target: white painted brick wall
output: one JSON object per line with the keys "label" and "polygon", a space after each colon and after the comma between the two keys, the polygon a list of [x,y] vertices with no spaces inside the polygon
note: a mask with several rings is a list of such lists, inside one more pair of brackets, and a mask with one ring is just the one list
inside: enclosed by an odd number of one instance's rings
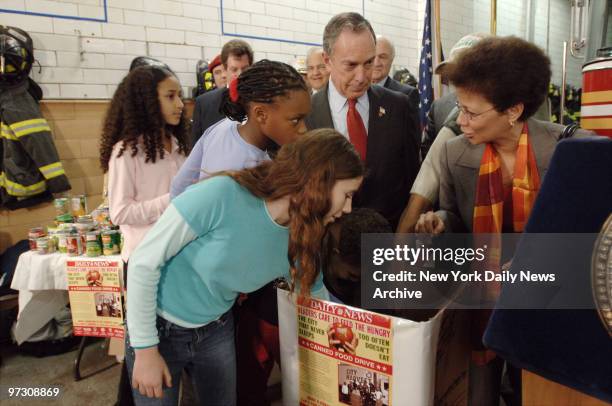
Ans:
{"label": "white painted brick wall", "polygon": [[115,23],[123,24],[124,22],[124,11],[123,9],[113,8],[109,7],[107,10],[107,14],[108,22]]}
{"label": "white painted brick wall", "polygon": [[[108,0],[108,23],[103,23],[11,14],[0,14],[0,23],[11,21],[31,32],[42,66],[69,69],[78,68],[80,73],[71,77],[63,70],[53,70],[37,77],[53,97],[74,97],[79,94],[94,97],[110,96],[134,56],[149,55],[163,60],[179,73],[185,87],[195,85],[194,63],[203,57],[210,59],[218,53],[223,43],[233,37],[221,35],[220,4],[219,0],[179,0],[175,1],[157,0]],[[320,0],[225,0],[224,5],[225,33],[313,43],[321,43],[323,28],[333,13],[343,11],[361,11],[362,2],[357,0],[337,0],[332,3]],[[418,54],[416,23],[422,19],[422,13],[417,13],[417,5],[424,0],[394,1],[371,0],[366,3],[366,16],[372,23],[376,31],[389,36],[397,43],[396,65],[415,67]],[[259,59],[266,57],[288,62],[304,55],[310,46],[283,42],[249,39]],[[74,11],[83,16],[93,18],[100,15],[97,0],[82,0],[80,9]],[[69,12],[71,8],[50,0],[44,0],[36,4],[40,12]],[[30,0],[8,0],[13,8],[28,10],[33,7]],[[75,77],[87,85],[82,92],[71,86],[59,86],[74,83]]]}
{"label": "white painted brick wall", "polygon": [[[104,67],[105,55],[100,53],[84,53],[81,57],[81,54],[77,52],[71,52],[60,51],[56,52],[57,66],[69,67],[92,68],[97,68]],[[40,52],[36,52],[36,58],[40,58]],[[41,60],[41,65],[45,66],[45,65]]]}
{"label": "white painted brick wall", "polygon": [[145,31],[144,27],[130,25],[118,24],[114,24],[108,23],[106,24],[102,24],[103,37],[106,38],[118,39],[133,40],[145,41],[146,39]]}
{"label": "white painted brick wall", "polygon": [[104,99],[111,98],[113,95],[108,93],[107,85],[74,84],[60,84],[60,98],[73,99]]}
{"label": "white painted brick wall", "polygon": [[177,30],[181,30],[199,32],[202,30],[202,24],[201,19],[176,16],[172,16],[168,15],[166,18],[166,28]]}
{"label": "white painted brick wall", "polygon": [[[224,22],[222,35],[220,0],[107,0],[108,23],[5,13],[0,13],[0,24],[18,26],[28,31],[34,40],[35,52],[43,71],[32,75],[40,82],[47,98],[110,98],[134,56],[146,55],[155,57],[169,64],[178,74],[184,87],[195,86],[195,63],[202,58],[211,59],[219,53],[224,42],[241,35],[321,44],[323,27],[335,12],[364,10],[376,32],[390,37],[396,44],[395,68],[406,67],[417,74],[425,4],[424,0],[279,0],[224,0]],[[490,0],[442,0],[441,5],[442,45],[446,56],[457,39],[468,33],[489,30]],[[100,0],[80,0],[76,2],[52,0],[0,0],[1,7],[15,10],[98,18],[103,16]],[[526,0],[498,0],[498,30],[500,34],[527,35]],[[569,17],[563,15],[567,0],[550,0],[552,9],[549,43],[555,81],[560,83],[560,44],[567,34]],[[271,58],[287,62],[304,56],[310,45],[245,38],[254,48],[256,59]],[[545,49],[547,31],[546,8],[543,1],[534,1],[536,8],[535,42]],[[570,61],[569,83],[579,83],[580,62]]]}
{"label": "white painted brick wall", "polygon": [[92,84],[112,84],[119,83],[128,72],[127,68],[120,70],[98,69],[89,69],[83,70],[83,83]]}

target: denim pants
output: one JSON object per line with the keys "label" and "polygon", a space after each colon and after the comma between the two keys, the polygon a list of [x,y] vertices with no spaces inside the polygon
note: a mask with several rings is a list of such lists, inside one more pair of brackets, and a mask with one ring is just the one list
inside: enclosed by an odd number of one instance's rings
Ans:
{"label": "denim pants", "polygon": [[[158,351],[165,361],[172,377],[172,388],[163,387],[163,399],[151,398],[143,395],[136,389],[132,389],[134,401],[137,406],[144,405],[155,405],[174,406],[178,404],[179,386],[183,369],[187,369],[192,377],[194,387],[201,405],[232,406],[236,405],[236,361],[234,337],[234,324],[231,309],[217,320],[199,328],[184,328],[157,316],[157,326],[159,338]],[[135,357],[134,349],[130,346],[129,335],[126,328],[126,360],[130,381],[133,374]]]}

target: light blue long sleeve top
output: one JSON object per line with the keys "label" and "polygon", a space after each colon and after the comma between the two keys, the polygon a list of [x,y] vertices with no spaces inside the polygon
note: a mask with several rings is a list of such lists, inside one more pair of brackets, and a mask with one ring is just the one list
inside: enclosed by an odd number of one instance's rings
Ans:
{"label": "light blue long sleeve top", "polygon": [[[263,200],[253,195],[246,189],[227,176],[217,176],[193,186],[176,198],[149,232],[130,258],[128,277],[129,290],[127,320],[131,343],[134,348],[146,348],[159,343],[156,327],[156,314],[182,327],[195,328],[216,320],[231,308],[240,292],[249,293],[255,291],[279,277],[289,278],[288,247],[289,230],[272,219]],[[316,284],[311,288],[312,296],[327,299],[328,293],[319,274]]]}
{"label": "light blue long sleeve top", "polygon": [[238,170],[254,166],[265,160],[270,159],[266,152],[247,142],[241,137],[238,131],[239,123],[226,118],[207,129],[197,142],[187,159],[172,181],[170,189],[170,198],[172,199],[182,193],[185,189],[201,180],[209,177],[216,172],[232,170]]}

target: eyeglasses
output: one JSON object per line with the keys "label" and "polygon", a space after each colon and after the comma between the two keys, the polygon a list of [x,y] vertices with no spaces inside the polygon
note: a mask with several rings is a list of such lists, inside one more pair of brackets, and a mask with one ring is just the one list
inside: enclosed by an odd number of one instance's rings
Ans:
{"label": "eyeglasses", "polygon": [[474,120],[478,117],[486,113],[495,109],[495,107],[493,107],[489,109],[479,113],[473,113],[469,111],[457,101],[455,104],[456,106],[462,114],[466,117],[468,121],[472,121]]}

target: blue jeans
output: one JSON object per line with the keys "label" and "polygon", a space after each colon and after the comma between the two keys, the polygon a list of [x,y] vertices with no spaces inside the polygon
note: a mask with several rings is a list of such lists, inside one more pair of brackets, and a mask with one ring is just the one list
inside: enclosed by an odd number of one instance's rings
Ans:
{"label": "blue jeans", "polygon": [[[156,405],[173,406],[178,404],[179,388],[182,370],[187,369],[192,377],[195,390],[202,405],[227,406],[232,406],[236,404],[236,361],[234,337],[234,323],[231,309],[217,320],[199,328],[184,328],[157,316],[157,326],[159,338],[158,350],[168,366],[172,379],[172,388],[163,387],[163,399],[152,398],[142,395],[137,389],[132,389],[135,405]],[[130,381],[133,374],[135,355],[134,349],[130,346],[129,335],[126,328],[126,360]]]}

